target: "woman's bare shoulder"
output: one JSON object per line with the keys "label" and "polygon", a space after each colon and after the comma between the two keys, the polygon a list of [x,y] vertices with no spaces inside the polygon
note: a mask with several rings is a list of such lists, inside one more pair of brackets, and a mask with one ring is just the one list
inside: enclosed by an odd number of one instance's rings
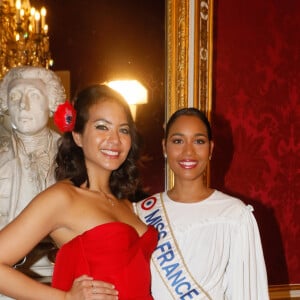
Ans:
{"label": "woman's bare shoulder", "polygon": [[76,188],[73,183],[69,180],[61,180],[48,187],[44,192],[47,193],[61,193],[62,195],[66,195],[70,193],[74,193],[74,192]]}
{"label": "woman's bare shoulder", "polygon": [[67,225],[69,215],[72,210],[72,195],[75,188],[70,182],[65,181],[56,183],[37,195],[9,226],[7,226],[6,232],[11,232],[15,235],[17,235],[24,230],[32,234],[31,241],[33,243],[57,229]]}
{"label": "woman's bare shoulder", "polygon": [[71,204],[73,198],[77,188],[73,185],[71,181],[67,180],[65,180],[57,182],[46,189],[35,197],[32,202],[34,203],[37,202],[45,202],[48,204],[47,205],[51,206],[51,204],[55,205],[59,204],[60,205],[64,205]]}

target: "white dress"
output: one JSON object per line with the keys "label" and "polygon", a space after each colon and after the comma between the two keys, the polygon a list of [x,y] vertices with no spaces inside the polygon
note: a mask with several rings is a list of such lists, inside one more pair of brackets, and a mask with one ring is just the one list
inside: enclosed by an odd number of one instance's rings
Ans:
{"label": "white dress", "polygon": [[[256,221],[252,213],[252,206],[246,206],[242,201],[215,190],[212,195],[203,201],[195,203],[181,203],[173,201],[163,192],[163,197],[167,213],[170,220],[173,232],[185,261],[191,274],[210,296],[214,300],[228,299],[233,300],[262,300],[269,299],[266,270],[259,233]],[[155,300],[169,300],[173,299],[152,263],[151,267],[152,277],[152,293]],[[198,296],[188,299],[204,299]]]}

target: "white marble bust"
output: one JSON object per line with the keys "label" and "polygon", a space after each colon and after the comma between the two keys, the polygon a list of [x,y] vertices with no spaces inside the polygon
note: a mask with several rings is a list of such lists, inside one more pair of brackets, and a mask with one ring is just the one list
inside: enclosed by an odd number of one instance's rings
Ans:
{"label": "white marble bust", "polygon": [[54,161],[57,149],[57,141],[59,134],[52,130],[47,125],[50,117],[56,109],[57,105],[65,101],[65,90],[58,76],[53,71],[39,67],[24,66],[11,69],[6,75],[0,85],[0,110],[2,114],[7,114],[9,117],[11,128],[5,131],[0,130],[0,173],[0,228],[5,225],[17,216],[20,212],[32,199],[35,195],[43,190],[54,182]]}
{"label": "white marble bust", "polygon": [[[36,195],[54,182],[55,157],[57,150],[57,141],[60,135],[48,126],[49,119],[53,114],[59,104],[65,101],[65,91],[60,79],[53,71],[40,67],[25,66],[11,69],[5,76],[0,84],[0,112],[2,123],[0,121],[0,229],[16,217],[20,212]],[[41,275],[48,276],[47,273]]]}

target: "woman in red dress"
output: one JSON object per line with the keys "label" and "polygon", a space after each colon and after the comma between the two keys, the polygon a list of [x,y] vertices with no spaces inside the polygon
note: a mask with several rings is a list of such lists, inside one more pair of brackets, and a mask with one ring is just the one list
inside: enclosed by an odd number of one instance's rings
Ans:
{"label": "woman in red dress", "polygon": [[[153,299],[150,292],[150,256],[157,243],[157,231],[151,226],[146,226],[136,215],[129,199],[133,197],[139,183],[136,162],[138,155],[137,132],[128,105],[121,96],[105,85],[93,85],[80,92],[73,107],[67,104],[59,109],[54,117],[61,130],[65,131],[59,145],[56,174],[58,182],[35,197],[23,212],[11,223],[0,232],[0,293],[18,299],[100,299],[107,288],[112,299],[131,299],[148,300]],[[43,238],[49,234],[60,249],[57,255],[53,277],[52,287],[41,284],[14,269],[12,265],[23,257]],[[113,284],[119,295],[114,296],[110,289]],[[111,286],[102,281],[111,282]]]}

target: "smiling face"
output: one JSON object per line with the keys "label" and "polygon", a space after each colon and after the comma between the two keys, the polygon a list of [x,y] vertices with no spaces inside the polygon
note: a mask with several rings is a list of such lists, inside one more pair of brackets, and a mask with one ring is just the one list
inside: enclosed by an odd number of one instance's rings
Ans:
{"label": "smiling face", "polygon": [[177,179],[185,179],[190,180],[197,179],[203,176],[204,173],[213,149],[213,142],[209,140],[206,126],[198,117],[191,115],[183,115],[178,117],[170,127],[169,130],[168,135],[163,143],[163,147],[164,151],[167,155],[169,165]]}
{"label": "smiling face", "polygon": [[8,98],[8,112],[11,117],[11,121],[13,128],[24,134],[28,135],[32,135],[40,131],[46,127],[49,117],[49,104],[47,96],[45,93],[45,85],[41,80],[37,79],[16,79],[11,83],[9,87]]}
{"label": "smiling face", "polygon": [[120,166],[126,159],[131,147],[131,140],[129,124],[124,110],[122,106],[114,101],[106,100],[92,105],[89,110],[89,118],[82,134],[73,132],[74,139],[78,146],[82,147],[84,153],[86,165],[88,171],[95,170],[93,168],[105,170],[111,172],[119,168]]}

